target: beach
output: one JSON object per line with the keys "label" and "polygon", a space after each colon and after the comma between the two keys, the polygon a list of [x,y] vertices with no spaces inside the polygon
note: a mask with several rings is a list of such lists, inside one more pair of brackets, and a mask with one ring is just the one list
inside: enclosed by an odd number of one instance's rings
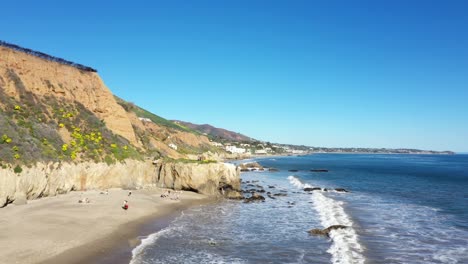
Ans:
{"label": "beach", "polygon": [[[10,205],[0,210],[0,258],[2,263],[96,263],[96,259],[111,254],[118,248],[125,248],[130,249],[138,245],[140,236],[145,234],[140,233],[144,225],[149,222],[168,221],[168,217],[179,214],[182,210],[215,201],[204,195],[191,192],[182,192],[178,200],[160,197],[166,189],[152,188],[150,189],[133,190],[129,197],[129,190],[115,189],[109,189],[107,195],[105,190],[100,191],[96,190],[83,192],[77,191],[66,194],[29,201],[26,205]],[[132,255],[119,256],[119,263],[128,263]],[[124,201],[128,200],[129,210],[121,209]],[[78,203],[87,198],[90,203]]]}

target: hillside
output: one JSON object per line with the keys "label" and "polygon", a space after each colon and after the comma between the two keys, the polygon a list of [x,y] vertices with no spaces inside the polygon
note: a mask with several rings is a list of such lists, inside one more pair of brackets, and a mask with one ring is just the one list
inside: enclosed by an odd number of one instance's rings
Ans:
{"label": "hillside", "polygon": [[193,158],[207,151],[220,151],[212,147],[208,138],[204,135],[155,115],[137,106],[115,97],[102,81],[95,69],[0,41],[0,166],[30,164],[42,161],[48,162],[69,161],[77,162],[90,161],[112,163],[130,158],[138,159],[166,157],[175,159],[184,158]]}
{"label": "hillside", "polygon": [[217,128],[213,126],[207,124],[199,125],[188,122],[180,121],[175,119],[174,123],[181,125],[185,127],[199,132],[207,135],[217,141],[238,142],[251,142],[255,140],[242,134],[231,131],[221,128]]}

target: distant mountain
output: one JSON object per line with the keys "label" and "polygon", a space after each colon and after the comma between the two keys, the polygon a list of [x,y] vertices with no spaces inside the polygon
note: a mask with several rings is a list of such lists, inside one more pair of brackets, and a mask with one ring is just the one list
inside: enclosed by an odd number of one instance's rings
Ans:
{"label": "distant mountain", "polygon": [[239,142],[251,142],[256,140],[249,137],[239,133],[231,131],[221,128],[217,128],[208,124],[204,124],[200,125],[178,120],[174,120],[175,123],[181,125],[190,129],[198,131],[201,133],[206,134],[216,140],[234,142],[232,141]]}

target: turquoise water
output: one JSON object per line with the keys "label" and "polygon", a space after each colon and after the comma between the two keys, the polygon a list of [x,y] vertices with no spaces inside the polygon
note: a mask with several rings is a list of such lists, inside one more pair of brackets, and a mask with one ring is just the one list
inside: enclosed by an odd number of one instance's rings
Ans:
{"label": "turquoise water", "polygon": [[[187,211],[167,228],[147,237],[139,247],[134,250],[132,263],[468,263],[468,155],[395,155],[317,154],[308,156],[257,159],[263,166],[278,168],[280,172],[248,172],[241,175],[244,181],[255,181],[273,194],[283,192],[288,196],[271,196],[277,199],[267,198],[265,202],[249,204],[231,201],[218,205],[211,205]],[[350,228],[331,232],[329,238],[310,236],[306,231],[312,228],[324,228],[334,224],[343,224]],[[302,191],[303,187],[346,188],[350,193],[316,191],[309,193]],[[317,168],[329,169],[325,174],[309,171]]]}

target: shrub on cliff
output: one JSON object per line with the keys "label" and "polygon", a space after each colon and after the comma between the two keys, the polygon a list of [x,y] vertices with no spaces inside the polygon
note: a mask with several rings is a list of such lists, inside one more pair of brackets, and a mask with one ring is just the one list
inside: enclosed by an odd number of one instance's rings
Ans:
{"label": "shrub on cliff", "polygon": [[[92,160],[97,162],[104,161],[106,156],[110,155],[114,160],[121,161],[128,158],[135,159],[142,159],[143,157],[127,140],[111,132],[100,119],[78,102],[71,102],[61,101],[54,97],[48,96],[41,97],[24,91],[20,89],[20,100],[7,96],[0,88],[0,111],[0,143],[12,145],[7,148],[0,148],[0,159],[11,164],[30,164],[39,161],[73,161]],[[65,142],[59,130],[70,139]],[[111,147],[111,145],[120,146],[117,148]]]}

